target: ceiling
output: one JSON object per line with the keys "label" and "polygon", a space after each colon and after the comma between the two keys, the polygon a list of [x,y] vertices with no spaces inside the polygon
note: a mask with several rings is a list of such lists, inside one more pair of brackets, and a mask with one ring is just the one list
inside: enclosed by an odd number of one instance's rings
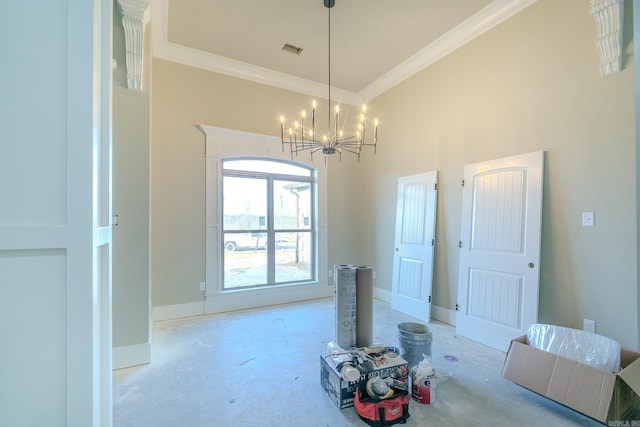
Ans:
{"label": "ceiling", "polygon": [[[331,91],[344,102],[355,104],[373,98],[536,1],[532,0],[338,0],[330,10],[319,0],[152,0],[153,56],[313,95],[326,97],[329,72],[329,13],[331,25]],[[287,43],[304,49],[299,55],[282,50]]]}

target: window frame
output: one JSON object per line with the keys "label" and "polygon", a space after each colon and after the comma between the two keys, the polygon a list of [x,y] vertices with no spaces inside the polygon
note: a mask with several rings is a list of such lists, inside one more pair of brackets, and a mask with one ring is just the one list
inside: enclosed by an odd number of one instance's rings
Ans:
{"label": "window frame", "polygon": [[328,167],[322,156],[309,157],[305,155],[295,156],[293,163],[313,168],[316,181],[316,260],[317,276],[316,281],[305,284],[278,285],[266,288],[231,290],[222,290],[222,264],[220,256],[222,233],[221,189],[222,185],[221,175],[222,159],[251,156],[256,158],[292,160],[290,151],[283,149],[280,137],[253,133],[205,125],[196,125],[204,135],[205,190],[204,223],[205,230],[204,261],[205,287],[203,302],[188,303],[184,310],[194,310],[189,308],[192,304],[204,305],[202,311],[206,314],[210,314],[278,304],[290,303],[333,296],[333,281],[329,282],[332,270],[328,268],[327,229],[328,207],[328,184],[327,173]]}
{"label": "window frame", "polygon": [[[316,201],[317,186],[314,168],[310,166],[291,161],[269,158],[250,156],[234,156],[221,159],[221,177],[234,177],[265,180],[267,185],[266,193],[267,203],[266,230],[249,229],[237,230],[226,230],[222,221],[221,228],[222,278],[222,291],[252,288],[260,288],[284,285],[313,283],[317,281],[318,270],[316,217],[318,216]],[[224,264],[226,233],[255,233],[266,233],[267,239],[266,255],[267,259],[267,284],[255,284],[234,288],[225,288]],[[275,216],[274,197],[274,184],[277,181],[308,183],[311,191],[310,198],[311,207],[310,226],[306,228],[296,229],[276,229],[274,221]],[[282,281],[277,283],[275,270],[276,264],[276,234],[285,232],[300,233],[309,233],[311,246],[310,260],[311,264],[310,278],[304,280]],[[235,160],[262,161],[294,166],[307,170],[309,176],[270,172],[253,171],[233,169],[225,169],[225,162],[237,161]],[[221,213],[224,217],[224,190],[221,188]]]}

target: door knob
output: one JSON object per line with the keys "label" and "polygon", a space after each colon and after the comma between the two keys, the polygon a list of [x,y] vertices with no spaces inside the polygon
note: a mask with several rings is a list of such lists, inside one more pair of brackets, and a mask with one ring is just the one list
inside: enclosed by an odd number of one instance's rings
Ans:
{"label": "door knob", "polygon": [[531,263],[531,261],[528,265],[529,268],[533,268],[535,267],[534,263]]}

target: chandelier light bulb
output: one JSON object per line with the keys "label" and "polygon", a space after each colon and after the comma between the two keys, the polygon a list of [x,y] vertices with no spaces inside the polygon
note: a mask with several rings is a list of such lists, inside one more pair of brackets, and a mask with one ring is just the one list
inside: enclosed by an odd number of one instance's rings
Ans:
{"label": "chandelier light bulb", "polygon": [[[289,144],[292,158],[300,151],[308,151],[313,162],[313,154],[319,151],[324,155],[326,164],[326,157],[335,153],[341,154],[343,150],[356,155],[359,161],[362,146],[371,146],[376,154],[377,142],[378,120],[376,119],[373,131],[366,130],[368,124],[366,115],[368,106],[361,104],[359,111],[356,106],[355,126],[348,125],[347,129],[354,129],[347,136],[341,128],[340,105],[336,102],[332,102],[331,91],[331,9],[335,4],[335,0],[323,0],[324,5],[327,9],[329,26],[328,30],[329,46],[328,52],[329,62],[327,107],[328,111],[327,133],[323,134],[322,139],[318,138],[320,134],[315,132],[316,124],[316,113],[317,103],[315,99],[311,103],[312,108],[310,122],[304,123],[307,119],[305,109],[300,112],[300,121],[295,121],[289,125],[288,138],[285,138],[284,124],[285,120],[284,116],[280,115],[281,139],[283,151],[285,144]],[[334,104],[334,117],[332,117],[331,109]],[[346,118],[351,115],[347,111]]]}

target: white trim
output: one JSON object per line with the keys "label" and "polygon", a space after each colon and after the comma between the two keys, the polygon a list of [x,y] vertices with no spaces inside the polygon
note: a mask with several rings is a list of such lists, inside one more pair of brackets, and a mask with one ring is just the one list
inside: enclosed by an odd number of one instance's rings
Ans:
{"label": "white trim", "polygon": [[124,28],[126,61],[128,88],[136,90],[142,90],[144,47],[144,33],[146,24],[149,22],[149,0],[117,0],[122,14],[122,23]]}
{"label": "white trim", "polygon": [[222,247],[220,205],[221,207],[221,162],[225,157],[250,156],[291,160],[289,152],[283,152],[281,138],[205,125],[198,125],[205,135],[205,223],[205,270],[206,296],[205,313],[213,313],[320,298],[331,295],[332,288],[329,287],[321,272],[327,271],[327,169],[322,155],[317,155],[312,163],[307,156],[304,161],[301,156],[295,160],[299,163],[314,168],[316,175],[316,196],[317,216],[316,245],[317,251],[316,266],[319,280],[308,284],[281,286],[235,291],[222,291],[223,272],[220,251]]}
{"label": "white trim", "polygon": [[205,313],[204,308],[204,301],[196,302],[152,307],[152,317],[153,321],[158,321],[202,315]]}
{"label": "white trim", "polygon": [[[432,304],[431,309],[431,318],[438,321],[454,326],[456,325],[456,311]],[[374,298],[390,304],[391,303],[392,293],[390,290],[374,287]]]}
{"label": "white trim", "polygon": [[[327,85],[280,72],[194,49],[166,41],[157,43],[153,50],[154,57],[194,67],[259,83],[305,94],[321,99],[327,99]],[[363,102],[357,93],[332,86],[332,96],[346,104],[357,106]]]}
{"label": "white trim", "polygon": [[624,0],[591,0],[590,4],[589,13],[595,18],[597,37],[597,46],[600,57],[600,70],[603,77],[618,72],[622,69],[622,56],[623,44],[622,35],[624,19]]}
{"label": "white trim", "polygon": [[317,283],[313,284],[276,287],[268,289],[264,288],[248,291],[226,292],[212,295],[208,295],[205,305],[205,312],[209,314],[240,310],[283,304],[299,302],[309,300],[325,298],[333,296],[333,287],[325,283]]}
{"label": "white trim", "polygon": [[151,343],[143,343],[141,344],[117,347],[113,347],[113,370],[121,369],[151,363]]}
{"label": "white trim", "polygon": [[458,49],[537,1],[538,0],[496,0],[452,29],[404,61],[360,91],[359,95],[365,102],[378,96]]}
{"label": "white trim", "polygon": [[[359,92],[354,92],[332,87],[332,92],[346,104],[357,105],[375,98],[411,76],[429,66],[504,21],[536,2],[538,0],[495,0],[487,6],[373,82]],[[153,0],[152,10],[152,53],[154,57],[252,81],[321,98],[326,97],[326,85],[250,64],[207,53],[169,42],[167,36],[168,0]]]}
{"label": "white trim", "polygon": [[452,326],[456,326],[456,311],[439,306],[436,305],[432,305],[432,319],[448,324]]}

